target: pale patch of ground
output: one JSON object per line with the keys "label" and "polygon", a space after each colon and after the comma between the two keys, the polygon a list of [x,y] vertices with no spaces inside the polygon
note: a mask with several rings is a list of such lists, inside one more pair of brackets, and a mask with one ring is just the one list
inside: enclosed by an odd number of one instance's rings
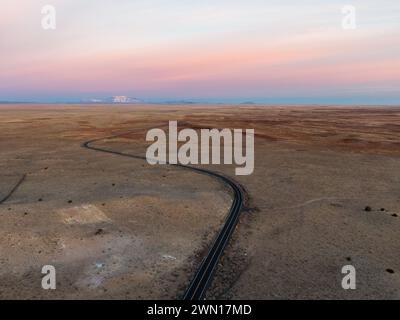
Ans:
{"label": "pale patch of ground", "polygon": [[67,224],[92,224],[104,222],[112,222],[105,214],[105,213],[95,206],[90,204],[85,204],[70,208],[62,208],[57,211],[61,216],[63,222]]}

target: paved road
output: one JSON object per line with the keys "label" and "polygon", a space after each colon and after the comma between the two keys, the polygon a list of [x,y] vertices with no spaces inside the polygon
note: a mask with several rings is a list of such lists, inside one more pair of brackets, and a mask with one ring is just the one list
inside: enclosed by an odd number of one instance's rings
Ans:
{"label": "paved road", "polygon": [[[218,262],[238,222],[243,206],[245,197],[245,193],[242,187],[233,179],[216,172],[205,169],[178,164],[169,164],[167,165],[175,166],[201,174],[205,174],[221,181],[230,187],[233,193],[233,201],[224,224],[222,228],[217,235],[212,245],[209,249],[207,254],[202,261],[187,289],[183,297],[184,300],[200,300],[204,298],[207,289],[211,283]],[[113,154],[148,161],[145,157],[111,150],[99,147],[93,146],[94,143],[103,140],[115,138],[133,133],[132,131],[124,133],[87,141],[82,144],[82,147],[95,151]]]}

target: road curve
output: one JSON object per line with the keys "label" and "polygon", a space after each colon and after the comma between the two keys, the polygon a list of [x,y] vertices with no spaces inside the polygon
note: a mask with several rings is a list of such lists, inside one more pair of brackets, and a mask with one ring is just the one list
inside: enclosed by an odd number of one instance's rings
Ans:
{"label": "road curve", "polygon": [[[183,297],[183,300],[200,300],[204,298],[206,291],[210,284],[219,260],[237,224],[244,204],[245,196],[245,192],[239,183],[228,177],[218,173],[205,169],[179,164],[169,164],[167,165],[175,166],[213,177],[224,183],[230,187],[233,193],[233,201],[224,224],[222,228],[215,238],[212,245],[209,249],[207,254],[203,259],[188,287]],[[92,144],[98,141],[115,138],[137,132],[132,131],[106,137],[90,140],[83,143],[82,147],[92,150],[102,152],[138,159],[147,161],[146,157],[115,151],[98,147],[92,146]]]}

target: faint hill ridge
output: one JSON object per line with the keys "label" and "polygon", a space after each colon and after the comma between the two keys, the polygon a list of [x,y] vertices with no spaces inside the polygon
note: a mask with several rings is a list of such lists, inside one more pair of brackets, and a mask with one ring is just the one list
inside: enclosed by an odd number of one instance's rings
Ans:
{"label": "faint hill ridge", "polygon": [[86,99],[81,102],[85,103],[98,103],[123,104],[127,104],[142,103],[143,101],[137,98],[121,95],[116,95],[118,96],[114,96],[105,98],[92,98]]}

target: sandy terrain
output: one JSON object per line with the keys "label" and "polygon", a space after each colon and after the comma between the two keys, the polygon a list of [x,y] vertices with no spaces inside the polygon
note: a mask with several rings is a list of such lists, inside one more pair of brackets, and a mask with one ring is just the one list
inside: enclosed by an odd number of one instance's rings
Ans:
{"label": "sandy terrain", "polygon": [[[152,167],[140,160],[95,152],[81,147],[82,141],[134,130],[131,135],[95,143],[111,149],[143,155],[146,148],[145,135],[148,128],[167,124],[168,120],[177,120],[182,127],[201,128],[254,128],[256,133],[255,151],[256,155],[255,172],[250,176],[235,177],[247,190],[249,199],[239,225],[218,269],[207,298],[251,299],[400,298],[400,217],[400,157],[400,108],[212,106],[12,106],[2,105],[0,109],[0,200],[7,194],[25,173],[27,177],[12,196],[0,206],[0,298],[176,298],[181,296],[201,257],[221,224],[231,202],[231,196],[227,188],[211,178],[176,168],[161,166]],[[47,291],[41,289],[41,266],[51,264],[57,268],[57,290]],[[357,290],[341,289],[341,267],[347,264],[355,265],[357,272]],[[207,166],[234,177],[234,166]]]}
{"label": "sandy terrain", "polygon": [[[0,110],[1,153],[0,162],[2,177],[0,184],[0,199],[4,196],[22,175],[26,173],[26,179],[9,200],[0,205],[1,226],[0,293],[0,298],[175,298],[181,296],[198,263],[198,255],[205,249],[220,226],[231,203],[231,196],[224,186],[208,177],[173,168],[152,167],[143,161],[95,152],[81,147],[83,141],[108,134],[122,122],[130,120],[140,128],[143,123],[137,114],[117,116],[110,120],[110,110],[99,111],[89,108],[62,108],[42,111],[30,110]],[[41,267],[46,264],[55,265],[57,272],[57,289],[52,292],[41,289]]]}

